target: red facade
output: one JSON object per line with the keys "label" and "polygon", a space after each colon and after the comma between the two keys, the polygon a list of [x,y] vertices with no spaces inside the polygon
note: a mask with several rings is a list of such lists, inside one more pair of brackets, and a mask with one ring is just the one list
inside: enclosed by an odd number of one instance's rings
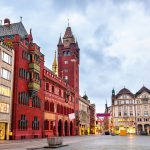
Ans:
{"label": "red facade", "polygon": [[66,29],[63,39],[63,42],[60,36],[59,42],[57,46],[58,46],[58,75],[65,80],[68,85],[72,87],[75,91],[75,95],[74,108],[76,116],[75,125],[75,134],[78,135],[79,135],[79,64],[80,60],[79,55],[80,50],[78,46],[78,42],[77,41],[76,42],[72,33],[71,27],[68,26]]}
{"label": "red facade", "polygon": [[[56,135],[57,136],[79,135],[79,101],[78,103],[79,95],[79,49],[78,44],[79,43],[75,42],[74,37],[71,30],[71,27],[67,27],[63,38],[63,43],[61,38],[62,37],[60,37],[58,45],[58,77],[51,71],[45,67],[44,71],[45,91],[45,111],[44,115],[45,123],[45,128],[44,135],[47,137]],[[70,121],[68,115],[72,113],[75,113],[75,119],[71,120]]]}
{"label": "red facade", "polygon": [[69,120],[68,114],[74,113],[74,109],[75,93],[73,89],[74,88],[69,87],[69,85],[60,78],[57,77],[52,71],[45,67],[44,71],[45,91],[45,96],[44,111],[45,109],[44,118],[44,137],[57,136],[65,136],[74,135],[74,127],[75,125],[74,120]]}
{"label": "red facade", "polygon": [[44,90],[43,74],[44,64],[44,58],[42,54],[40,52],[40,48],[34,43],[27,38],[22,41],[19,36],[20,35],[15,35],[14,37],[13,46],[15,50],[15,60],[14,81],[13,101],[12,118],[12,138],[14,139],[31,138],[40,138],[42,137],[43,125],[43,112]]}
{"label": "red facade", "polygon": [[[58,44],[58,77],[50,70],[44,66],[44,55],[40,52],[40,48],[37,44],[33,43],[33,39],[31,29],[29,35],[26,31],[22,23],[22,22],[11,24],[9,20],[9,23],[3,25],[2,30],[0,28],[0,37],[14,48],[15,52],[14,84],[13,96],[12,119],[12,124],[11,129],[12,135],[9,139],[14,139],[37,138],[55,136],[60,136],[79,135],[79,101],[79,51],[78,44],[75,40],[70,27],[67,27],[62,43],[61,37]],[[68,114],[72,114],[70,113],[75,113],[75,119],[69,120]]]}
{"label": "red facade", "polygon": [[12,24],[11,23],[7,23],[4,21],[5,24],[1,27],[0,31],[0,35],[3,40],[8,44],[14,48],[15,53],[14,76],[13,101],[12,99],[12,119],[11,130],[12,136],[11,134],[10,139],[14,139],[35,138],[40,138],[42,137],[43,127],[43,117],[44,109],[43,105],[44,101],[44,86],[43,77],[44,61],[44,57],[42,53],[40,52],[40,48],[37,44],[33,43],[32,33],[31,32],[28,34],[25,29],[22,23],[20,22]]}

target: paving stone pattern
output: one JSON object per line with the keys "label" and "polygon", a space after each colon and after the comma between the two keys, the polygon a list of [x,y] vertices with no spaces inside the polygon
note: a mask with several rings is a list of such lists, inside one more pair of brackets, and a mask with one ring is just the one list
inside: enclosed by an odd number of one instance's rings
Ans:
{"label": "paving stone pattern", "polygon": [[13,141],[0,142],[0,150],[150,150],[150,136],[126,136],[122,137],[120,136],[94,135],[90,135],[92,136],[87,136],[69,137],[65,137],[63,138],[64,144],[68,144],[70,146],[67,146],[55,149],[54,148],[48,149],[50,148],[41,148],[48,145],[47,144],[46,139],[29,140]]}

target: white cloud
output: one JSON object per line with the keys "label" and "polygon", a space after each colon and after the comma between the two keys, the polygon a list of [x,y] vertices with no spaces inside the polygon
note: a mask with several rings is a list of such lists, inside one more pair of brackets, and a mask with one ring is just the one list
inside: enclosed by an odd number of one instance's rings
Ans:
{"label": "white cloud", "polygon": [[57,44],[60,33],[63,35],[67,24],[67,18],[69,18],[74,35],[77,37],[80,48],[81,61],[80,62],[80,90],[83,95],[85,90],[91,100],[97,104],[97,112],[102,112],[104,109],[105,98],[110,102],[111,91],[113,87],[118,91],[125,86],[135,93],[144,83],[150,89],[149,75],[150,73],[149,65],[150,61],[149,57],[150,53],[150,14],[148,1],[141,1],[137,0],[129,1],[119,1],[113,0],[109,1],[101,0],[102,1],[96,0],[92,1],[88,0],[83,0],[80,4],[78,0],[67,1],[65,0],[59,1],[55,0],[51,1],[47,0],[44,1],[38,0],[30,2],[25,0],[19,1],[14,0],[10,3],[3,0],[0,3],[0,13],[1,19],[8,17],[14,22],[19,21],[19,17],[23,15],[23,22],[28,31],[30,27],[33,29],[34,39],[42,48],[42,51],[45,55],[46,65],[51,66],[54,51],[57,47]]}

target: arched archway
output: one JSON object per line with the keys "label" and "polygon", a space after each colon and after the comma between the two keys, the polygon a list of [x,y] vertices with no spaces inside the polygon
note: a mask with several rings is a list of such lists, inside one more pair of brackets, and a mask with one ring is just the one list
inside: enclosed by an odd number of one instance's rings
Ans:
{"label": "arched archway", "polygon": [[137,129],[138,127],[138,134],[141,134],[142,130],[142,124],[138,124]]}
{"label": "arched archway", "polygon": [[71,120],[70,125],[70,136],[74,135],[73,134],[73,124]]}
{"label": "arched archway", "polygon": [[66,137],[68,134],[67,135],[68,131],[68,125],[67,121],[65,121],[64,126],[64,133]]}
{"label": "arched archway", "polygon": [[144,130],[146,133],[147,135],[149,132],[149,124],[145,124],[144,126]]}
{"label": "arched archway", "polygon": [[62,136],[62,122],[63,121],[59,120],[58,125],[58,136]]}

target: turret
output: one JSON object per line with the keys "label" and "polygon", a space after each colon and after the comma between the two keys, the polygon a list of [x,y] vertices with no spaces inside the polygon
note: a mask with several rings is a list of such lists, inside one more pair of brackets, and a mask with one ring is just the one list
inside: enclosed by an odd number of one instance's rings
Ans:
{"label": "turret", "polygon": [[113,87],[112,94],[112,105],[114,105],[115,93],[115,91]]}

